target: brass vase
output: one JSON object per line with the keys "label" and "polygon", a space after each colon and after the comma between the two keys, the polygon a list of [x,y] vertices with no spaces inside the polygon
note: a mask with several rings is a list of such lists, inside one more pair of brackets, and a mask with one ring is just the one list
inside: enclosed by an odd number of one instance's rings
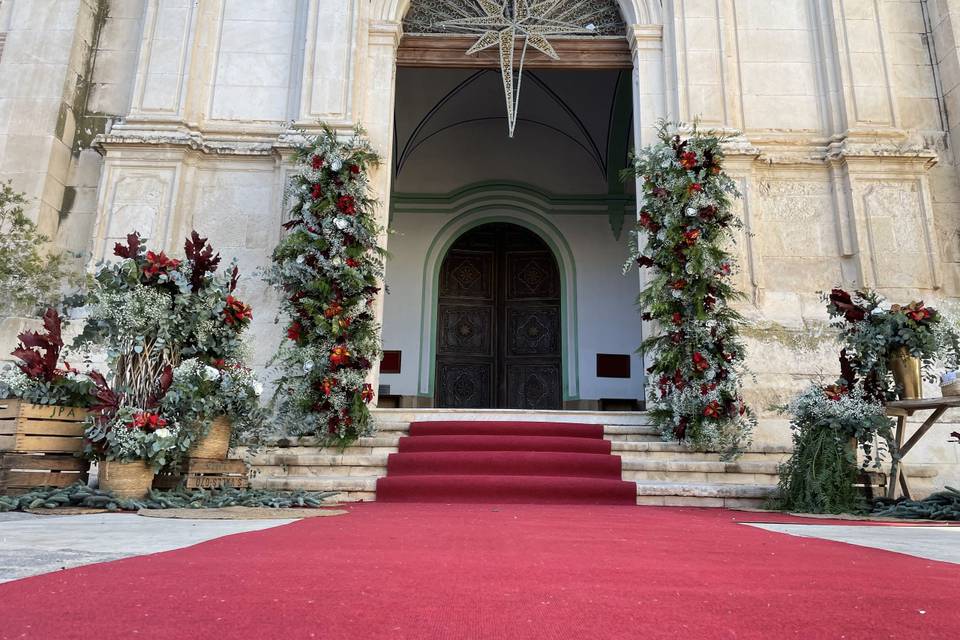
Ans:
{"label": "brass vase", "polygon": [[889,367],[893,375],[897,388],[898,397],[902,400],[910,400],[922,398],[921,362],[919,358],[910,355],[906,348],[901,347],[890,356]]}

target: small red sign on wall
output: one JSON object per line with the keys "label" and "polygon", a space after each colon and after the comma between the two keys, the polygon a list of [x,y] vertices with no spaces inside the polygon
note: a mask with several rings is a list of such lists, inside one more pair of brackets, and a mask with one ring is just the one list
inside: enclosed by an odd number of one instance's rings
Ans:
{"label": "small red sign on wall", "polygon": [[630,356],[623,354],[597,354],[596,365],[596,373],[597,377],[610,378],[631,378],[631,369]]}
{"label": "small red sign on wall", "polygon": [[389,351],[384,350],[380,366],[380,374],[399,374],[401,371],[401,351],[397,350]]}

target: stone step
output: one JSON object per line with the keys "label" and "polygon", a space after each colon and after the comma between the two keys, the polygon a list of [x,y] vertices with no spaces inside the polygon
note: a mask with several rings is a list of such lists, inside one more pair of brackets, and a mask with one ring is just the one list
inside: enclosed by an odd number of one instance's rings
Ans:
{"label": "stone step", "polygon": [[716,507],[760,507],[775,493],[776,486],[749,484],[685,483],[642,481],[637,483],[637,505]]}
{"label": "stone step", "polygon": [[376,422],[405,422],[439,420],[470,420],[474,421],[493,420],[564,422],[599,424],[646,425],[650,423],[649,415],[644,412],[624,411],[594,411],[491,409],[386,409],[377,408],[371,411]]}
{"label": "stone step", "polygon": [[338,493],[330,498],[333,502],[364,501],[375,501],[376,477],[338,476],[292,476],[266,477],[257,475],[251,478],[251,487],[262,489],[294,491],[298,490],[309,491],[333,491]]}
{"label": "stone step", "polygon": [[643,482],[706,483],[776,485],[778,481],[778,462],[735,462],[672,460],[626,459],[622,461],[622,479]]}

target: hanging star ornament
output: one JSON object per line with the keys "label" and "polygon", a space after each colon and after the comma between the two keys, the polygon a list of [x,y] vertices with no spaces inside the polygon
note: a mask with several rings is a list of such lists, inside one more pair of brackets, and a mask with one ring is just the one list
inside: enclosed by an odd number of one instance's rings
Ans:
{"label": "hanging star ornament", "polygon": [[[529,46],[554,59],[558,59],[558,55],[548,40],[548,36],[565,35],[596,35],[596,28],[591,23],[583,26],[556,18],[557,11],[562,5],[569,4],[569,0],[475,0],[484,14],[442,21],[437,26],[470,33],[481,33],[480,38],[466,51],[467,56],[495,46],[499,47],[499,59],[507,111],[509,137],[513,137],[518,111],[521,80],[526,51]],[[523,43],[518,66],[514,68],[516,46],[518,38],[522,38]],[[572,13],[567,6],[560,13],[562,17]]]}

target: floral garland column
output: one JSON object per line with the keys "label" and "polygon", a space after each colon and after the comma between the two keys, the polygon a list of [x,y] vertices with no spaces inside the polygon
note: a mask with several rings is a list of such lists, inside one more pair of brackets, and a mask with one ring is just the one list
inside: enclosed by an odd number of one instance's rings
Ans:
{"label": "floral garland column", "polygon": [[367,377],[380,356],[380,331],[373,307],[381,290],[384,265],[382,248],[379,243],[382,230],[375,213],[375,202],[371,196],[368,170],[380,161],[359,128],[350,139],[342,140],[328,127],[296,149],[296,169],[286,194],[291,205],[290,220],[283,226],[289,231],[273,253],[271,265],[264,277],[280,291],[282,310],[287,319],[286,340],[273,360],[281,372],[274,401],[279,421],[291,435],[313,434],[344,443],[372,431],[368,404],[374,399],[374,389]]}
{"label": "floral garland column", "polygon": [[742,378],[745,349],[738,335],[743,319],[728,303],[743,296],[731,285],[731,276],[738,267],[728,248],[735,240],[733,231],[743,224],[732,212],[730,199],[739,196],[734,181],[722,171],[722,138],[694,130],[686,140],[669,134],[666,125],[661,125],[659,142],[642,149],[635,159],[634,171],[641,179],[642,203],[637,229],[633,232],[632,253],[627,269],[634,263],[650,270],[637,300],[646,321],[654,321],[660,332],[644,340],[640,349],[653,356],[648,394],[650,413],[665,438],[687,441],[699,449],[719,451],[729,458],[747,446],[756,419],[742,400]]}

